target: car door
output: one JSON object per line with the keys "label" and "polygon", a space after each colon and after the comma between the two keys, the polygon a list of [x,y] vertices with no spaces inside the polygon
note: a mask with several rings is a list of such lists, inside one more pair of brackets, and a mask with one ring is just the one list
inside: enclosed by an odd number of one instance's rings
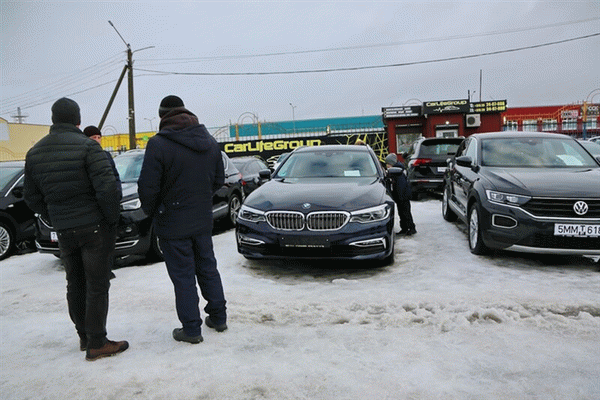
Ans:
{"label": "car door", "polygon": [[[455,201],[462,213],[467,214],[468,196],[469,192],[474,182],[477,178],[477,174],[472,167],[478,165],[478,153],[477,149],[478,145],[478,141],[473,138],[468,138],[457,154],[454,165],[453,166],[454,170],[452,174],[452,190],[455,197]],[[468,157],[471,159],[471,164],[467,165],[460,161]]]}

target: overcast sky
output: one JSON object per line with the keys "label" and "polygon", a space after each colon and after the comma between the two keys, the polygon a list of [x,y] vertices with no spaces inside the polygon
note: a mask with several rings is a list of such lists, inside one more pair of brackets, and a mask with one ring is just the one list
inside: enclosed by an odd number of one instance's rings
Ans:
{"label": "overcast sky", "polygon": [[[588,100],[600,101],[600,8],[599,0],[579,1],[288,1],[204,1],[169,2],[165,1],[89,1],[67,2],[45,1],[14,2],[0,0],[1,63],[0,117],[12,121],[18,106],[31,124],[51,124],[51,104],[64,95],[78,102],[82,111],[82,126],[99,123],[126,62],[126,41],[133,51],[136,131],[147,131],[158,126],[157,108],[164,95],[177,94],[208,128],[239,122],[251,122],[250,112],[261,121],[275,121],[382,114],[380,108],[436,100],[465,99],[470,91],[474,100],[506,100],[510,106],[571,104]],[[104,133],[127,132],[127,79],[123,81],[105,125]]]}

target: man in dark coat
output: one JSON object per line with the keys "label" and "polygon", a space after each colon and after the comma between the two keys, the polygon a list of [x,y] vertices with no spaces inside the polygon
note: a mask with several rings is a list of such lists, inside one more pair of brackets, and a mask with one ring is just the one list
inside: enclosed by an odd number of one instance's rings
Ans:
{"label": "man in dark coat", "polygon": [[392,175],[389,179],[390,187],[390,191],[397,206],[401,230],[397,234],[404,235],[414,235],[416,232],[416,227],[412,217],[410,200],[412,195],[410,184],[404,172],[404,165],[397,160],[397,156],[393,153],[386,156],[386,162],[387,168],[395,167],[403,170],[403,174]]}
{"label": "man in dark coat", "polygon": [[196,116],[184,107],[183,101],[178,96],[167,96],[161,102],[159,112],[161,119],[158,133],[148,141],[143,164],[138,183],[138,190],[143,210],[153,218],[155,231],[159,238],[169,275],[174,285],[177,315],[183,326],[173,331],[174,340],[192,343],[202,342],[198,292],[196,285],[197,278],[203,298],[208,302],[204,310],[208,314],[205,319],[206,325],[220,332],[226,329],[226,304],[221,279],[214,254],[212,239],[213,220],[212,213],[213,195],[224,183],[224,167],[220,150],[216,141],[199,121]]}
{"label": "man in dark coat", "polygon": [[121,196],[119,187],[109,161],[99,144],[86,137],[78,127],[80,123],[80,112],[78,104],[71,99],[61,98],[52,105],[52,125],[49,133],[29,150],[26,157],[24,191],[25,201],[32,210],[50,221],[57,233],[61,257],[65,267],[67,282],[67,297],[69,312],[80,338],[80,349],[86,352],[86,359],[91,361],[120,353],[129,347],[126,341],[115,342],[107,339],[106,324],[109,303],[108,298],[112,260],[114,249]]}

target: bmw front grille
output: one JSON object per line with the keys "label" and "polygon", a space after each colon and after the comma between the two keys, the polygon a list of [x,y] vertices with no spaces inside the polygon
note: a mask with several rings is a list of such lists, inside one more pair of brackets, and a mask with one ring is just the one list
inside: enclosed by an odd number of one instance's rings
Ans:
{"label": "bmw front grille", "polygon": [[299,212],[291,211],[275,211],[266,213],[266,217],[269,224],[273,229],[289,231],[302,231],[305,227],[312,231],[333,231],[338,230],[347,224],[350,218],[350,214],[346,212],[331,212],[327,211],[321,212],[313,212],[305,216],[305,215]]}

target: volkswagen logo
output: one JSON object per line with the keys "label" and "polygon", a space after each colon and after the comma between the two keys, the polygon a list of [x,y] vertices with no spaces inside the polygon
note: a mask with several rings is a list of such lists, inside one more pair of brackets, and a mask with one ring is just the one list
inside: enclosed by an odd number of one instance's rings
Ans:
{"label": "volkswagen logo", "polygon": [[587,203],[583,201],[578,201],[574,204],[573,209],[576,214],[581,216],[586,214],[587,213],[589,209]]}
{"label": "volkswagen logo", "polygon": [[[301,206],[305,209],[309,209],[311,208],[311,204],[309,203],[305,203]],[[587,211],[587,207],[586,205],[586,209]]]}

